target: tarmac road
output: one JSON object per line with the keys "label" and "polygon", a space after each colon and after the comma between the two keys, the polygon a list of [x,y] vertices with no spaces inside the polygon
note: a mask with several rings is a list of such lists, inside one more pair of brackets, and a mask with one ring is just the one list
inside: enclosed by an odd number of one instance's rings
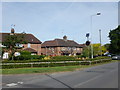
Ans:
{"label": "tarmac road", "polygon": [[3,75],[2,78],[2,84],[3,88],[68,88],[72,90],[74,89],[72,88],[118,88],[118,62],[113,62],[115,63],[111,63],[97,66],[89,68],[87,68],[83,70],[70,72],[59,73],[47,74],[44,75],[38,74],[14,75]]}

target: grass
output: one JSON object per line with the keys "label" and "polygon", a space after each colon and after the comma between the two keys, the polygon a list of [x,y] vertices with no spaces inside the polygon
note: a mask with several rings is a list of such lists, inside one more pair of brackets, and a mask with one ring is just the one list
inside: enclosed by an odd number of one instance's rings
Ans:
{"label": "grass", "polygon": [[[111,62],[103,62],[105,63],[101,63],[92,65],[83,65],[69,66],[53,67],[49,67],[35,68],[24,68],[10,69],[0,69],[0,74],[28,74],[39,73],[43,74],[48,73],[60,72],[73,71],[77,70],[81,70],[85,68],[91,67],[104,64],[109,63]],[[116,61],[111,61],[114,62]]]}

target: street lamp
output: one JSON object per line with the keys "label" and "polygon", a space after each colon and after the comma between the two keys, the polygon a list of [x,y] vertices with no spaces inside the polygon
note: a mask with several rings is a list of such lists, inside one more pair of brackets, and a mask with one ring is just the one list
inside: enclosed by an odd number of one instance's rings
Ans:
{"label": "street lamp", "polygon": [[93,16],[98,16],[102,14],[99,12],[90,16],[91,20],[91,26],[90,24],[91,28],[91,58],[93,58],[93,51],[92,38],[92,20]]}
{"label": "street lamp", "polygon": [[101,37],[101,29],[99,29],[99,33],[100,41],[100,54],[102,57],[102,48]]}

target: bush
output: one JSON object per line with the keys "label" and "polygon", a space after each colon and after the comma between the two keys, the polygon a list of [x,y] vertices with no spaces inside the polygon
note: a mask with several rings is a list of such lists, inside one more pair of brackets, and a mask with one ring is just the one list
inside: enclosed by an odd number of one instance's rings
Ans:
{"label": "bush", "polygon": [[76,58],[82,58],[82,55],[77,55]]}
{"label": "bush", "polygon": [[45,55],[33,55],[32,54],[31,59],[40,59],[40,60],[44,59]]}
{"label": "bush", "polygon": [[80,65],[89,65],[91,63],[89,62],[81,62]]}
{"label": "bush", "polygon": [[71,56],[53,56],[55,57],[51,57],[51,59],[56,60],[75,60],[75,57]]}
{"label": "bush", "polygon": [[[77,57],[72,57],[72,60],[71,58],[67,59],[69,58],[65,59],[62,58],[63,59],[59,58],[59,60],[57,56],[56,57],[51,57],[55,59],[52,59],[44,60],[44,57],[46,56],[42,55],[31,55],[29,56],[20,56],[14,57],[14,60],[5,60],[1,62],[4,63],[23,63],[36,62],[54,62],[67,61],[83,61],[83,60],[79,59],[74,59]],[[105,56],[103,57],[98,57],[91,59],[87,59],[85,60],[84,61],[93,61],[101,59],[108,59],[110,58]],[[68,56],[66,57],[70,57],[72,56]],[[65,56],[63,57],[65,58]],[[59,55],[59,57],[60,57],[60,56]],[[56,58],[57,57],[57,60]]]}
{"label": "bush", "polygon": [[15,68],[20,68],[31,67],[31,65],[29,64],[15,64],[13,65],[2,65],[2,69],[6,69]]}
{"label": "bush", "polygon": [[107,59],[111,57],[106,56],[100,56],[95,58],[96,59]]}
{"label": "bush", "polygon": [[[2,69],[6,69],[15,68],[19,68],[32,67],[50,67],[63,66],[67,66],[80,65],[90,65],[90,62],[84,61],[86,62],[71,62],[57,63],[53,62],[49,63],[45,63],[35,64],[23,64],[25,63],[21,64],[14,64],[10,65],[12,64],[6,65],[3,64],[2,66]],[[109,62],[112,60],[101,60],[103,61],[99,60],[97,61],[92,61],[91,64],[95,64],[105,62]]]}
{"label": "bush", "polygon": [[20,54],[23,55],[31,55],[31,53],[27,51],[20,51]]}
{"label": "bush", "polygon": [[39,62],[41,60],[35,59],[31,60],[5,60],[1,62],[4,63],[24,63],[35,62]]}
{"label": "bush", "polygon": [[[44,59],[45,56],[43,55],[22,55],[18,56],[15,57],[14,55],[13,58],[15,60],[26,60],[37,59],[41,60]],[[12,56],[11,57],[10,55],[9,60],[12,60]]]}
{"label": "bush", "polygon": [[68,63],[48,63],[34,64],[18,64],[6,65],[2,65],[2,69],[6,69],[15,68],[19,68],[32,67],[50,67],[63,66],[69,66],[73,65],[71,66],[75,65],[79,65],[81,63],[77,62],[68,62],[70,63],[66,62]]}

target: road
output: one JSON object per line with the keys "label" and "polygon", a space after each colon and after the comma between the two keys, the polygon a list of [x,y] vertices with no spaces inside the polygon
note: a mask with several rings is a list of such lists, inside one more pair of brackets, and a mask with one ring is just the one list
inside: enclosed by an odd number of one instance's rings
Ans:
{"label": "road", "polygon": [[59,73],[47,74],[36,74],[18,75],[3,75],[2,78],[2,84],[3,88],[68,88],[72,90],[74,88],[118,88],[118,62],[113,62],[115,63],[111,63],[97,66],[89,68],[88,68],[81,70],[70,72]]}

